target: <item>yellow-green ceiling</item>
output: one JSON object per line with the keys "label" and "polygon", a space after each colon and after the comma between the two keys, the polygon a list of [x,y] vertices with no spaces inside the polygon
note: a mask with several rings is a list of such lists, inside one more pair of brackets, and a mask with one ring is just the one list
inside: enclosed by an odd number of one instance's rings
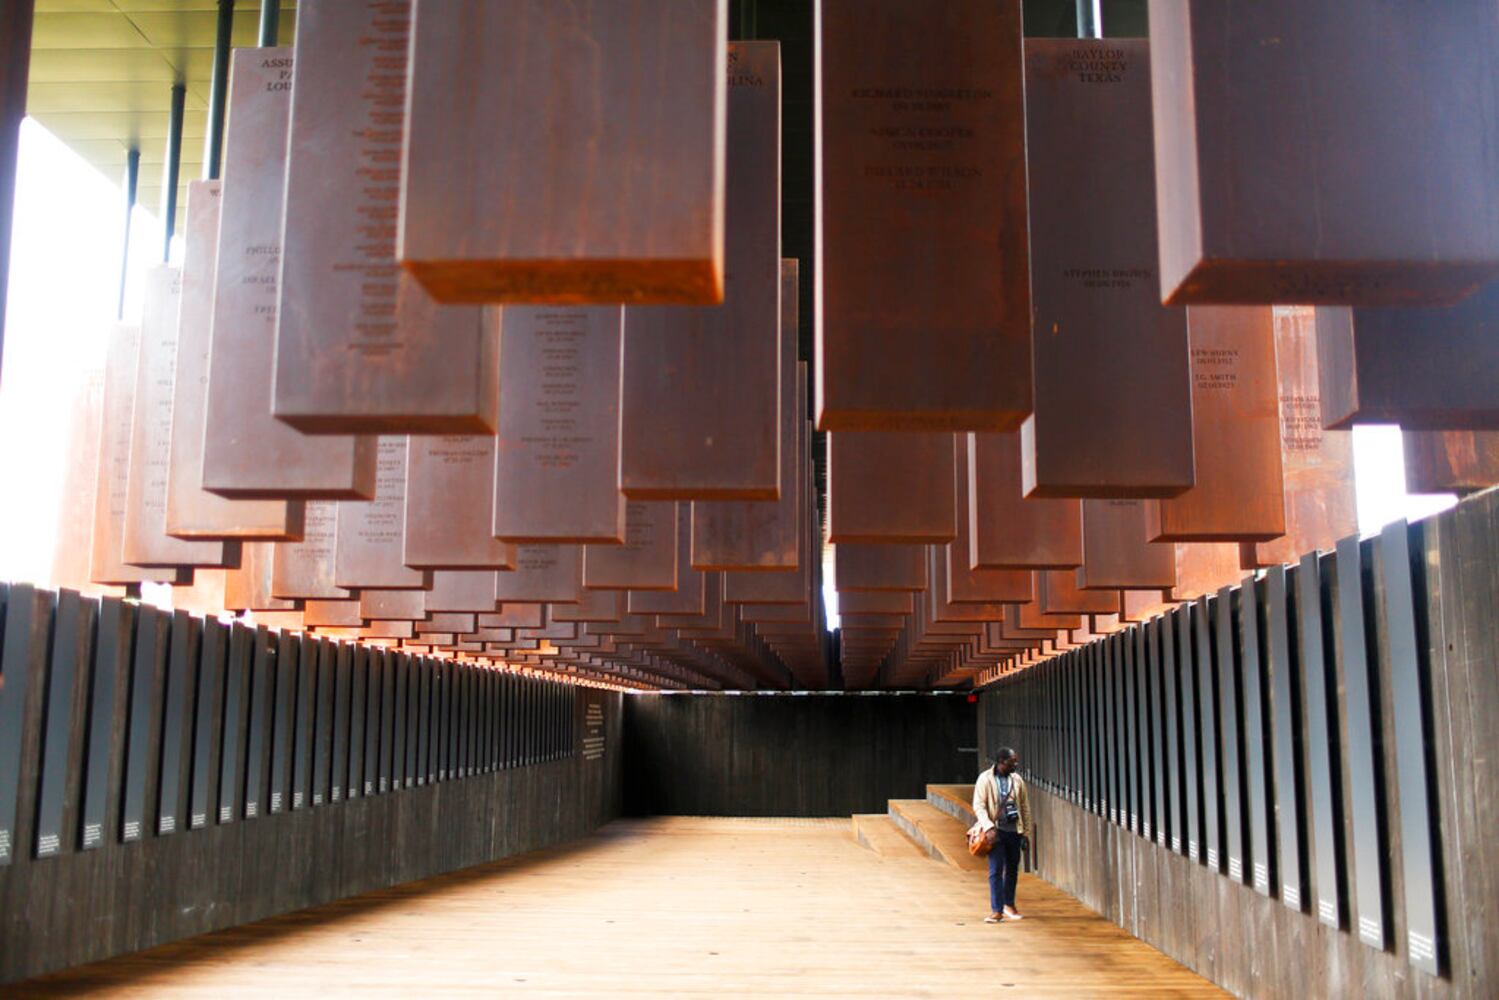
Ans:
{"label": "yellow-green ceiling", "polygon": [[[128,149],[140,148],[139,202],[153,211],[160,211],[172,84],[179,81],[186,85],[179,197],[184,199],[186,181],[201,178],[217,11],[217,0],[36,0],[27,112],[111,179],[123,178]],[[256,45],[261,0],[237,0],[232,43],[237,46]],[[279,32],[281,44],[290,44],[295,22],[294,0],[283,0]]]}

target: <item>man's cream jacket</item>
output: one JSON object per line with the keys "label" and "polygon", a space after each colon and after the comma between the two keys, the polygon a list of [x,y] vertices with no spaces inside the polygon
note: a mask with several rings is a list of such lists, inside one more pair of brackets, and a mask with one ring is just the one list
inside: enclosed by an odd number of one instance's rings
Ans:
{"label": "man's cream jacket", "polygon": [[[983,772],[975,782],[972,804],[977,820],[972,829],[983,831],[995,826],[1000,804],[993,767]],[[1012,773],[1009,777],[1012,789],[1011,793],[1018,810],[1017,834],[1028,836],[1033,828],[1026,786],[1018,773]]]}

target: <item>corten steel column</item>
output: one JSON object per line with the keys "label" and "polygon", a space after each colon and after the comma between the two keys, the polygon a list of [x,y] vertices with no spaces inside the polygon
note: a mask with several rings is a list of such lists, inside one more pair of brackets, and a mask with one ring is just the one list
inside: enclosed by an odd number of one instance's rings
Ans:
{"label": "corten steel column", "polygon": [[208,126],[205,138],[204,165],[204,179],[212,180],[219,178],[222,148],[222,138],[226,104],[229,64],[233,19],[234,0],[218,0],[218,16],[210,88]]}
{"label": "corten steel column", "polygon": [[258,42],[258,47],[274,47],[278,44],[280,0],[261,0]]}
{"label": "corten steel column", "polygon": [[15,187],[19,129],[25,110],[33,15],[33,0],[6,0],[0,7],[0,356],[3,356],[5,314]]}
{"label": "corten steel column", "polygon": [[171,93],[171,108],[168,127],[166,156],[163,177],[163,208],[164,230],[162,258],[163,263],[170,261],[171,240],[175,230],[178,186],[180,172],[182,132],[185,104],[185,84],[180,82],[173,85]]}
{"label": "corten steel column", "polygon": [[122,242],[122,261],[117,310],[117,317],[122,319],[129,262],[129,253],[132,215],[137,199],[140,153],[139,148],[132,148],[127,155],[125,182],[125,205],[124,236]]}

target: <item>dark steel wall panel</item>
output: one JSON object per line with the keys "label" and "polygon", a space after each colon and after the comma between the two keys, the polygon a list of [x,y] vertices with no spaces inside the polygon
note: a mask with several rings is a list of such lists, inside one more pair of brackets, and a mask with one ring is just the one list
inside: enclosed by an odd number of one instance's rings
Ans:
{"label": "dark steel wall panel", "polygon": [[391,757],[392,789],[400,789],[407,787],[407,722],[409,666],[407,653],[394,652],[390,655],[393,662],[393,724]]}
{"label": "dark steel wall panel", "polygon": [[420,665],[418,752],[418,784],[424,785],[434,780],[435,772],[432,761],[432,698],[434,683],[434,671],[432,659],[421,657],[418,661]]}
{"label": "dark steel wall panel", "polygon": [[[981,767],[973,755],[958,748],[971,745],[979,720],[977,708],[961,696],[900,694],[804,697],[775,695],[747,697],[643,694],[625,697],[625,746],[608,745],[605,759],[621,754],[626,760],[626,811],[632,815],[839,816],[882,810],[891,798],[922,798],[929,782],[961,782],[971,786]],[[839,759],[838,780],[828,781],[827,761]]]}
{"label": "dark steel wall panel", "polygon": [[312,755],[316,717],[317,672],[320,655],[319,647],[320,641],[315,636],[304,635],[297,647],[298,668],[296,678],[291,775],[289,783],[290,805],[292,809],[307,808],[311,801]]}
{"label": "dark steel wall panel", "polygon": [[406,680],[403,697],[405,714],[404,739],[404,779],[408,788],[423,784],[418,766],[422,662],[419,656],[411,655],[406,657]]}
{"label": "dark steel wall panel", "polygon": [[1205,607],[1205,601],[1193,605],[1181,606],[1173,612],[1173,636],[1178,662],[1180,717],[1181,760],[1183,764],[1183,838],[1187,857],[1196,862],[1202,858],[1202,752],[1203,737],[1199,722],[1199,708],[1201,701],[1198,685],[1198,670],[1194,650],[1193,617],[1195,610]]}
{"label": "dark steel wall panel", "polygon": [[186,820],[188,786],[187,769],[190,763],[191,718],[190,711],[194,693],[194,670],[197,651],[195,639],[198,623],[190,613],[178,610],[171,614],[163,706],[159,774],[158,815],[155,829],[159,836],[175,833]]}
{"label": "dark steel wall panel", "polygon": [[[86,680],[90,655],[93,603],[83,601],[76,592],[64,590],[58,593],[52,627],[52,652],[42,716],[38,790],[33,851],[36,858],[48,857],[73,848],[72,839],[65,836],[66,795],[76,686]],[[0,671],[0,685],[5,684],[5,674]]]}
{"label": "dark steel wall panel", "polygon": [[331,763],[334,733],[335,702],[339,651],[339,643],[324,639],[319,642],[318,651],[312,734],[313,754],[312,767],[311,802],[315,807],[331,800]]}
{"label": "dark steel wall panel", "polygon": [[1128,812],[1124,791],[1122,712],[1124,703],[1122,681],[1122,667],[1119,660],[1120,641],[1116,635],[1104,641],[1106,676],[1106,696],[1105,713],[1108,732],[1106,763],[1109,787],[1109,817],[1111,822],[1126,827]]}
{"label": "dark steel wall panel", "polygon": [[248,717],[251,698],[252,662],[258,639],[256,631],[236,621],[230,628],[229,651],[226,667],[217,820],[219,824],[233,823],[240,816],[247,772]]}
{"label": "dark steel wall panel", "polygon": [[364,743],[362,758],[362,791],[366,797],[385,791],[381,783],[380,765],[381,707],[383,688],[383,673],[384,661],[383,652],[376,648],[366,649],[364,679],[365,684]]}
{"label": "dark steel wall panel", "polygon": [[1206,865],[1217,873],[1224,870],[1228,853],[1224,832],[1226,816],[1223,773],[1220,769],[1225,747],[1220,667],[1218,656],[1222,618],[1225,602],[1232,604],[1230,592],[1225,589],[1216,598],[1206,598],[1191,609],[1197,667],[1200,714],[1203,803],[1202,853]]}
{"label": "dark steel wall panel", "polygon": [[85,850],[97,849],[104,844],[104,831],[119,829],[111,814],[118,811],[119,801],[113,790],[118,788],[123,762],[124,727],[120,723],[127,705],[130,652],[132,648],[135,619],[135,608],[116,598],[105,598],[100,605],[94,646],[88,714],[88,729],[84,759],[82,812],[80,826],[80,847]]}
{"label": "dark steel wall panel", "polygon": [[1367,598],[1373,594],[1373,575],[1365,572],[1362,546],[1356,535],[1338,541],[1336,549],[1336,585],[1338,598],[1337,645],[1343,682],[1345,730],[1347,734],[1346,773],[1348,781],[1351,818],[1353,872],[1352,885],[1353,913],[1360,940],[1382,951],[1388,945],[1386,914],[1388,907],[1388,844],[1384,819],[1387,799],[1383,769],[1384,753],[1376,660],[1368,655],[1374,644],[1370,636],[1374,616],[1366,614]]}
{"label": "dark steel wall panel", "polygon": [[193,728],[192,779],[189,807],[189,828],[196,829],[207,826],[217,800],[217,783],[220,776],[220,750],[223,739],[223,710],[229,628],[226,623],[210,618],[203,621],[199,648]]}
{"label": "dark steel wall panel", "polygon": [[1159,619],[1156,639],[1159,648],[1164,746],[1162,763],[1166,832],[1171,849],[1178,854],[1184,851],[1183,823],[1184,776],[1180,719],[1179,678],[1176,653],[1176,635],[1174,612]]}
{"label": "dark steel wall panel", "polygon": [[1271,785],[1269,775],[1270,760],[1268,731],[1265,716],[1267,696],[1261,637],[1264,633],[1264,621],[1260,611],[1259,584],[1249,579],[1240,588],[1241,698],[1243,734],[1243,766],[1247,837],[1245,847],[1246,860],[1251,864],[1249,884],[1264,895],[1271,895],[1275,877],[1274,862],[1270,852],[1272,806],[1269,796]]}
{"label": "dark steel wall panel", "polygon": [[[298,686],[301,641],[294,633],[282,632],[277,637],[273,689],[273,721],[271,739],[268,811],[273,814],[284,811],[290,804],[293,754],[297,740],[295,729],[299,709]],[[313,637],[307,636],[307,642],[314,642]]]}
{"label": "dark steel wall panel", "polygon": [[1264,596],[1272,688],[1272,712],[1277,862],[1282,903],[1300,912],[1305,909],[1305,792],[1302,779],[1301,747],[1304,720],[1300,703],[1299,665],[1295,656],[1294,615],[1284,566],[1273,566],[1266,571]]}
{"label": "dark steel wall panel", "polygon": [[1139,833],[1140,810],[1140,795],[1138,762],[1136,710],[1136,692],[1132,636],[1126,633],[1119,640],[1123,697],[1121,703],[1123,740],[1124,800],[1128,822],[1121,816],[1121,823],[1133,832]]}
{"label": "dark steel wall panel", "polygon": [[243,816],[248,820],[265,814],[269,799],[275,691],[279,661],[278,635],[258,626],[251,664],[251,681]]}
{"label": "dark steel wall panel", "polygon": [[1386,526],[1379,537],[1379,562],[1393,704],[1392,729],[1400,772],[1395,788],[1400,830],[1400,862],[1403,875],[1406,942],[1411,965],[1432,975],[1440,974],[1445,943],[1442,936],[1439,843],[1432,787],[1432,744],[1429,738],[1431,709],[1419,623],[1416,613],[1413,559],[1408,525],[1403,520]]}
{"label": "dark steel wall panel", "polygon": [[1166,755],[1161,653],[1159,638],[1159,624],[1161,619],[1157,616],[1136,631],[1144,644],[1145,654],[1140,660],[1146,672],[1144,689],[1149,720],[1147,758],[1150,777],[1151,828],[1146,833],[1148,839],[1152,834],[1157,844],[1166,844],[1168,835],[1166,801],[1169,785],[1169,773]]}
{"label": "dark steel wall panel", "polygon": [[392,787],[394,762],[393,753],[395,718],[395,663],[397,654],[387,651],[376,651],[371,655],[382,660],[381,673],[381,693],[380,730],[378,756],[378,789],[382,794],[390,791]]}
{"label": "dark steel wall panel", "polygon": [[[126,842],[140,840],[147,827],[148,780],[154,748],[152,734],[159,719],[158,697],[164,664],[167,621],[157,609],[141,605],[138,615],[134,646],[131,658],[129,719],[125,756],[124,791],[122,801],[120,836]],[[12,605],[17,599],[18,587],[12,589]]]}
{"label": "dark steel wall panel", "polygon": [[368,647],[354,646],[350,662],[350,723],[349,746],[349,775],[345,793],[347,798],[357,798],[365,794],[367,774],[365,759],[368,740],[369,679]]}
{"label": "dark steel wall panel", "polygon": [[1324,615],[1322,577],[1319,553],[1314,552],[1302,557],[1294,577],[1305,728],[1305,746],[1308,780],[1307,798],[1311,819],[1307,844],[1318,918],[1330,926],[1341,929],[1344,925],[1344,902],[1346,875],[1343,848],[1342,790],[1336,702],[1337,681],[1325,632],[1330,619]]}

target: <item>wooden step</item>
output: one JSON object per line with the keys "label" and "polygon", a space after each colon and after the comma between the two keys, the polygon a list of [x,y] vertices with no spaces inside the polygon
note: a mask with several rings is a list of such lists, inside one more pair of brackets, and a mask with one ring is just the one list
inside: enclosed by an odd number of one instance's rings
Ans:
{"label": "wooden step", "polygon": [[889,800],[889,816],[897,827],[933,858],[962,870],[987,870],[987,860],[969,855],[965,833],[968,826],[924,800]]}
{"label": "wooden step", "polygon": [[926,789],[926,799],[928,803],[952,816],[964,824],[965,829],[976,821],[976,816],[972,807],[973,786],[969,784],[927,784]]}
{"label": "wooden step", "polygon": [[878,855],[885,857],[917,858],[925,856],[925,850],[912,841],[886,814],[854,814],[852,818],[853,833],[858,842]]}

